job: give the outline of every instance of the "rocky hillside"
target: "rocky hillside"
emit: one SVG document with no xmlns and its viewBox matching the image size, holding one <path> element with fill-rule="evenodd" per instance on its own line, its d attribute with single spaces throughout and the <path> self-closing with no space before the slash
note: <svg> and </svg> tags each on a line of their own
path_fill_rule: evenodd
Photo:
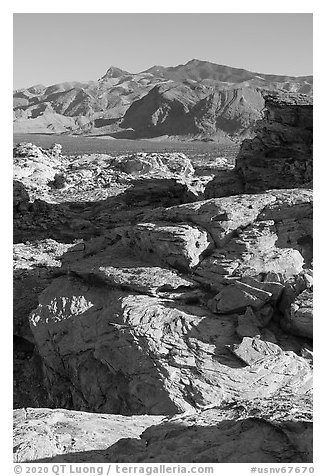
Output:
<svg viewBox="0 0 326 476">
<path fill-rule="evenodd" d="M 14 250 L 15 418 L 14 461 L 65 462 L 207 462 L 303 463 L 312 462 L 312 387 L 313 341 L 312 216 L 313 196 L 309 176 L 303 182 L 295 170 L 311 158 L 303 153 L 294 164 L 294 179 L 283 180 L 272 189 L 263 176 L 258 190 L 251 190 L 250 161 L 245 174 L 241 168 L 243 150 L 239 155 L 235 169 L 220 159 L 216 162 L 215 177 L 197 174 L 190 160 L 183 154 L 137 154 L 114 157 L 98 154 L 74 157 L 63 156 L 59 145 L 47 150 L 29 144 L 21 144 L 14 149 Z M 309 150 L 310 136 L 301 133 L 311 128 L 310 106 L 303 97 L 290 94 L 270 100 L 264 121 L 271 121 L 270 129 L 265 128 L 263 158 L 266 170 L 277 176 L 273 165 L 289 159 L 269 145 L 277 141 L 283 129 L 287 152 L 297 150 L 297 135 L 302 136 L 300 151 Z M 272 135 L 274 121 L 278 134 Z"/>
<path fill-rule="evenodd" d="M 211 139 L 223 142 L 237 141 L 251 136 L 255 122 L 262 117 L 263 95 L 267 91 L 292 91 L 312 95 L 312 77 L 295 77 L 267 75 L 197 60 L 193 60 L 184 65 L 167 68 L 156 66 L 136 75 L 111 66 L 99 80 L 85 83 L 76 82 L 62 83 L 47 87 L 39 85 L 14 92 L 13 102 L 14 112 L 14 132 L 65 133 L 100 135 L 108 135 L 115 137 L 136 138 L 166 136 L 173 138 L 184 138 Z"/>
</svg>

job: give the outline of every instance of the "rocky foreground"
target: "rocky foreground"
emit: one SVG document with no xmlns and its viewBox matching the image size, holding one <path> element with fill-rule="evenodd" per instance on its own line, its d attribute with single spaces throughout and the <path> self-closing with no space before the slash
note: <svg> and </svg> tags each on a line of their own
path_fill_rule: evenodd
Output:
<svg viewBox="0 0 326 476">
<path fill-rule="evenodd" d="M 312 104 L 304 95 L 268 96 L 265 119 L 257 125 L 257 138 L 242 145 L 235 168 L 216 158 L 214 176 L 198 175 L 190 160 L 183 154 L 140 154 L 116 157 L 105 155 L 63 157 L 59 145 L 47 151 L 28 143 L 14 147 L 14 274 L 15 424 L 14 461 L 120 462 L 312 462 L 312 210 Z"/>
</svg>

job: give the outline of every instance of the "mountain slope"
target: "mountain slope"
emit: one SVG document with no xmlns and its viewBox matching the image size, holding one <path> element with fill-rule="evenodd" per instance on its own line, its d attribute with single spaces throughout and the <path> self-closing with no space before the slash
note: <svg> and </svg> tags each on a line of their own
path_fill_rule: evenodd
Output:
<svg viewBox="0 0 326 476">
<path fill-rule="evenodd" d="M 251 72 L 246 70 L 213 63 L 206 61 L 202 61 L 197 59 L 193 59 L 184 65 L 180 65 L 172 67 L 155 66 L 145 71 L 160 77 L 177 81 L 191 80 L 200 81 L 206 79 L 211 79 L 217 81 L 231 83 L 239 83 L 250 80 L 265 81 L 266 83 L 277 82 L 283 82 L 292 81 L 295 79 L 302 81 L 312 82 L 312 76 L 304 76 L 299 78 L 283 75 L 275 75 Z"/>
<path fill-rule="evenodd" d="M 71 133 L 101 135 L 107 134 L 119 137 L 153 137 L 162 135 L 204 138 L 238 140 L 251 135 L 255 121 L 262 117 L 262 110 L 264 106 L 263 93 L 271 91 L 290 91 L 312 95 L 312 76 L 295 77 L 261 74 L 199 60 L 192 60 L 185 64 L 173 67 L 155 66 L 135 75 L 112 65 L 98 81 L 60 83 L 47 87 L 40 85 L 14 91 L 13 101 L 14 117 L 14 132 L 34 132 Z"/>
</svg>

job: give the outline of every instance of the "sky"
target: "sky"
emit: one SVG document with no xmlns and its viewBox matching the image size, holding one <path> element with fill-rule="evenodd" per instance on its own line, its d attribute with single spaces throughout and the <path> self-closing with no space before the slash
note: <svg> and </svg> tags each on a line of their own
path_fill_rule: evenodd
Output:
<svg viewBox="0 0 326 476">
<path fill-rule="evenodd" d="M 220 64 L 247 69 L 255 72 L 298 76 L 312 74 L 312 13 L 234 13 L 230 14 L 210 13 L 179 14 L 175 13 L 126 13 L 122 14 L 106 13 L 14 13 L 14 89 L 31 86 L 37 84 L 49 85 L 65 81 L 82 81 L 95 80 L 102 76 L 111 64 L 133 73 L 140 72 L 154 65 L 173 66 L 185 63 L 194 58 Z"/>
</svg>

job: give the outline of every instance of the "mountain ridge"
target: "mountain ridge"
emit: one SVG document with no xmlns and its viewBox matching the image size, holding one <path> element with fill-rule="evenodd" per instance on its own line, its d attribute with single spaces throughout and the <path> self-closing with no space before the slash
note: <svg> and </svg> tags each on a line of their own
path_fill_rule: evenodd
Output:
<svg viewBox="0 0 326 476">
<path fill-rule="evenodd" d="M 255 122 L 262 117 L 263 101 L 264 94 L 272 91 L 291 92 L 312 95 L 313 76 L 304 76 L 300 77 L 259 73 L 200 60 L 194 59 L 184 64 L 168 67 L 156 65 L 138 73 L 132 73 L 111 65 L 104 75 L 96 81 L 81 82 L 71 81 L 45 86 L 40 84 L 14 91 L 13 103 L 14 115 L 14 132 L 63 133 L 133 138 L 152 137 L 163 135 L 174 137 L 221 140 L 236 142 L 251 135 Z M 215 97 L 211 104 L 205 113 L 203 109 L 206 100 Z"/>
</svg>

